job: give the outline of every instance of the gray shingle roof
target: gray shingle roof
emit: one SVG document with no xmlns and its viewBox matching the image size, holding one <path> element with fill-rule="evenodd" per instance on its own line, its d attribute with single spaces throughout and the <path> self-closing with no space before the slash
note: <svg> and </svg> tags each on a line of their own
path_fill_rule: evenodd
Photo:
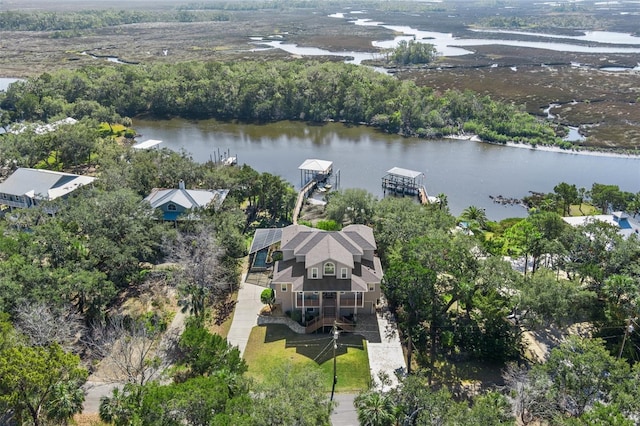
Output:
<svg viewBox="0 0 640 426">
<path fill-rule="evenodd" d="M 378 283 L 382 278 L 382 267 L 379 259 L 375 257 L 371 260 L 362 259 L 356 261 L 356 255 L 359 259 L 364 250 L 371 250 L 376 248 L 372 229 L 363 225 L 354 225 L 345 227 L 343 231 L 333 232 L 323 231 L 299 225 L 292 225 L 282 229 L 281 249 L 290 250 L 295 254 L 294 258 L 276 263 L 272 280 L 273 284 L 286 283 L 292 283 L 294 291 L 368 291 L 368 283 Z M 329 260 L 351 267 L 351 279 L 341 279 L 336 276 L 329 276 L 318 279 L 307 279 L 307 268 L 312 265 L 321 264 Z M 305 262 L 297 262 L 301 257 Z"/>
<path fill-rule="evenodd" d="M 66 195 L 79 187 L 93 182 L 96 178 L 87 176 L 81 176 L 73 174 L 45 170 L 25 168 L 19 168 L 0 185 L 0 193 L 9 194 L 19 196 L 27 196 L 31 198 L 46 200 L 51 200 Z"/>
<path fill-rule="evenodd" d="M 366 250 L 375 250 L 377 247 L 374 236 L 372 228 L 365 225 L 350 225 L 344 228 L 343 228 L 342 232 L 348 236 L 357 244 L 361 247 Z"/>
<path fill-rule="evenodd" d="M 332 233 L 321 233 L 308 241 L 304 248 L 310 248 L 305 252 L 296 252 L 296 256 L 304 254 L 305 258 L 305 266 L 307 267 L 331 260 L 352 268 L 354 267 L 354 254 L 350 252 L 347 248 L 336 239 Z"/>
<path fill-rule="evenodd" d="M 281 250 L 292 250 L 294 249 L 313 233 L 315 232 L 313 229 L 303 225 L 291 225 L 282 229 Z"/>
<path fill-rule="evenodd" d="M 190 190 L 178 188 L 170 189 L 162 189 L 154 188 L 151 193 L 144 199 L 150 203 L 153 208 L 158 208 L 170 202 L 181 206 L 186 209 L 202 208 L 212 204 L 217 208 L 222 204 L 229 191 L 228 189 L 210 190 Z"/>
</svg>

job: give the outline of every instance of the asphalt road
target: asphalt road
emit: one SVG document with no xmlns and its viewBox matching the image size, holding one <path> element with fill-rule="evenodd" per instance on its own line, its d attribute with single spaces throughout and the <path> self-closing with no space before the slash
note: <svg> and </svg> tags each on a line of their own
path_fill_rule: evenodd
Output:
<svg viewBox="0 0 640 426">
<path fill-rule="evenodd" d="M 338 404 L 331 416 L 331 422 L 332 426 L 359 426 L 356 410 L 353 404 L 356 394 L 335 394 L 334 399 Z"/>
</svg>

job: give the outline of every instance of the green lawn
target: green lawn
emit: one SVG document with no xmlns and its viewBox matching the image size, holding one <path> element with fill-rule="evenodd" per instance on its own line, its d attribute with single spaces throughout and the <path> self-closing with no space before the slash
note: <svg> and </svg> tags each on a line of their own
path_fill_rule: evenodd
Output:
<svg viewBox="0 0 640 426">
<path fill-rule="evenodd" d="M 333 371 L 333 340 L 330 334 L 318 334 L 300 335 L 295 333 L 283 325 L 254 326 L 244 353 L 244 358 L 249 366 L 248 375 L 260 381 L 268 371 L 285 362 L 290 362 L 295 365 L 303 365 L 307 368 L 320 370 L 327 384 L 327 392 L 331 390 Z M 368 357 L 366 347 L 366 342 L 361 336 L 350 334 L 341 334 L 338 340 L 338 348 L 336 352 L 337 373 L 338 381 L 336 388 L 336 392 L 356 392 L 366 389 L 370 381 Z"/>
<path fill-rule="evenodd" d="M 574 216 L 593 215 L 600 214 L 600 211 L 595 207 L 589 204 L 584 203 L 581 205 L 570 205 L 570 216 Z"/>
</svg>

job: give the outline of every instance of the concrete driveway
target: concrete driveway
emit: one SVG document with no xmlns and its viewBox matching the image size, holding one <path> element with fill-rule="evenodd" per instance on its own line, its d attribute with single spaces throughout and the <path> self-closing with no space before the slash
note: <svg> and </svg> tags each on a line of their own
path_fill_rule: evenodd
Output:
<svg viewBox="0 0 640 426">
<path fill-rule="evenodd" d="M 241 355 L 244 353 L 252 328 L 257 325 L 257 317 L 261 310 L 265 306 L 260 300 L 260 296 L 265 287 L 247 283 L 245 281 L 246 275 L 242 276 L 241 286 L 238 295 L 231 326 L 228 334 L 227 339 L 231 344 L 239 348 Z"/>
</svg>

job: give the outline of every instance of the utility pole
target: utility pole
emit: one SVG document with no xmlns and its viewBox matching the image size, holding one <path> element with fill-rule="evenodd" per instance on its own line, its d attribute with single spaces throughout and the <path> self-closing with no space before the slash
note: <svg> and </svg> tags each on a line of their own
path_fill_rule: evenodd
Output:
<svg viewBox="0 0 640 426">
<path fill-rule="evenodd" d="M 335 387 L 337 383 L 336 357 L 337 343 L 338 338 L 339 334 L 336 321 L 334 319 L 333 332 L 333 382 L 330 400 L 331 403 L 334 397 Z"/>
<path fill-rule="evenodd" d="M 634 327 L 631 323 L 631 318 L 627 318 L 627 323 L 625 328 L 625 332 L 618 356 L 618 359 L 620 359 L 622 355 L 626 341 L 630 333 L 634 331 Z"/>
</svg>

